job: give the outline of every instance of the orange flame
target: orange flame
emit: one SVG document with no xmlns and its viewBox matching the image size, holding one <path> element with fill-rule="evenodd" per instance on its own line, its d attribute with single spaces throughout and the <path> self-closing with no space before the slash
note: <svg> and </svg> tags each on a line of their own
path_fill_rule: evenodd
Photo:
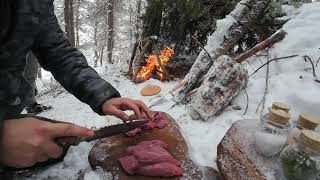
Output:
<svg viewBox="0 0 320 180">
<path fill-rule="evenodd" d="M 151 53 L 148 57 L 146 61 L 146 65 L 142 67 L 141 68 L 139 72 L 137 73 L 137 77 L 138 77 L 145 81 L 151 78 L 154 70 L 156 70 L 156 73 L 161 81 L 163 81 L 165 78 L 164 70 L 161 68 L 158 62 L 157 57 L 154 53 Z M 167 47 L 165 49 L 161 51 L 160 60 L 160 61 L 163 65 L 167 63 L 170 59 L 174 53 L 174 50 L 171 49 Z"/>
</svg>

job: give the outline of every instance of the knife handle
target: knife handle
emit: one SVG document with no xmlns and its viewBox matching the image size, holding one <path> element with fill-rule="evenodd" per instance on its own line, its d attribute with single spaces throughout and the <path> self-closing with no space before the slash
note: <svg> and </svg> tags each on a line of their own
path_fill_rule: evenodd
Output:
<svg viewBox="0 0 320 180">
<path fill-rule="evenodd" d="M 61 137 L 55 138 L 55 142 L 59 145 L 63 147 L 68 146 L 76 146 L 80 143 L 81 139 L 80 137 L 70 136 L 64 136 L 66 137 Z"/>
</svg>

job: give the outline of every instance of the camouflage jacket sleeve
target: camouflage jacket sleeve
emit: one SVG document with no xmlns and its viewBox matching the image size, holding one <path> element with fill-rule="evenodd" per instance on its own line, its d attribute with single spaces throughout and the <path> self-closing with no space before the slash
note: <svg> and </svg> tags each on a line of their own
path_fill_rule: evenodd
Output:
<svg viewBox="0 0 320 180">
<path fill-rule="evenodd" d="M 58 82 L 67 90 L 83 102 L 88 104 L 96 112 L 101 115 L 103 114 L 101 107 L 104 101 L 111 98 L 120 96 L 119 92 L 110 84 L 101 78 L 94 69 L 88 66 L 86 59 L 81 52 L 71 46 L 70 42 L 61 29 L 59 25 L 56 17 L 54 14 L 54 8 L 52 2 L 47 5 L 45 13 L 40 19 L 41 27 L 33 47 L 32 50 L 39 60 L 39 62 L 44 69 L 50 71 Z"/>
</svg>

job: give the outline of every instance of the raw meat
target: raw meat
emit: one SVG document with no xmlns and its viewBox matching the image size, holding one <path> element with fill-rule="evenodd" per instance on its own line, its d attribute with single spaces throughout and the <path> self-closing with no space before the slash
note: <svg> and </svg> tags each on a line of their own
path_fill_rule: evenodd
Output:
<svg viewBox="0 0 320 180">
<path fill-rule="evenodd" d="M 120 162 L 122 166 L 128 174 L 133 175 L 139 166 L 139 164 L 135 157 L 131 155 L 132 156 L 125 156 L 119 159 Z"/>
<path fill-rule="evenodd" d="M 168 125 L 168 121 L 161 113 L 157 112 L 154 116 L 154 121 L 152 120 L 148 120 L 148 122 L 143 125 L 139 128 L 133 130 L 126 133 L 125 135 L 129 137 L 133 137 L 143 132 L 143 130 L 151 130 L 155 128 L 157 128 L 161 129 L 167 126 Z"/>
<path fill-rule="evenodd" d="M 131 137 L 133 137 L 141 133 L 142 133 L 142 129 L 141 128 L 137 128 L 135 129 L 130 131 L 126 133 L 126 136 Z"/>
<path fill-rule="evenodd" d="M 177 166 L 180 166 L 180 162 L 173 158 L 171 154 L 167 151 L 167 144 L 163 143 L 164 142 L 157 140 L 153 140 L 155 141 L 147 141 L 140 143 L 135 146 L 132 146 L 127 149 L 127 152 L 133 155 L 138 159 L 139 163 L 146 165 L 154 164 L 156 163 L 169 162 Z"/>
<path fill-rule="evenodd" d="M 147 176 L 152 176 L 169 177 L 178 176 L 182 175 L 181 163 L 177 160 L 167 151 L 168 145 L 160 140 L 155 140 L 151 141 L 143 141 L 134 146 L 131 146 L 127 148 L 128 155 L 123 157 L 119 159 L 120 164 L 127 173 L 131 175 L 137 174 Z"/>
<path fill-rule="evenodd" d="M 147 176 L 155 176 L 164 177 L 181 176 L 182 174 L 182 169 L 170 163 L 164 162 L 165 163 L 160 163 L 152 165 L 146 166 L 139 168 L 137 173 L 140 174 Z"/>
</svg>

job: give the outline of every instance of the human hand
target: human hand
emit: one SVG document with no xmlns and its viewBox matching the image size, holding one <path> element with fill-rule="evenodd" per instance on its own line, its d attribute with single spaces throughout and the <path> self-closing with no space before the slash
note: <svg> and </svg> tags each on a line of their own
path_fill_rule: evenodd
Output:
<svg viewBox="0 0 320 180">
<path fill-rule="evenodd" d="M 61 123 L 52 123 L 40 120 L 30 117 L 25 118 L 5 120 L 3 125 L 1 141 L 0 142 L 0 163 L 7 166 L 12 167 L 19 168 L 32 167 L 35 163 L 47 161 L 50 158 L 59 158 L 63 152 L 62 148 L 54 142 L 54 139 L 58 137 L 69 136 L 76 136 L 80 137 L 87 136 L 91 136 L 95 134 L 92 130 L 85 128 L 73 124 Z"/>
<path fill-rule="evenodd" d="M 103 103 L 102 108 L 103 112 L 107 115 L 112 115 L 117 117 L 123 120 L 123 121 L 127 121 L 129 120 L 129 116 L 124 112 L 122 111 L 131 110 L 133 111 L 135 116 L 137 119 L 141 119 L 143 117 L 143 113 L 145 113 L 148 118 L 151 119 L 153 118 L 150 110 L 142 101 L 130 99 L 131 98 L 113 98 L 108 100 Z"/>
</svg>

